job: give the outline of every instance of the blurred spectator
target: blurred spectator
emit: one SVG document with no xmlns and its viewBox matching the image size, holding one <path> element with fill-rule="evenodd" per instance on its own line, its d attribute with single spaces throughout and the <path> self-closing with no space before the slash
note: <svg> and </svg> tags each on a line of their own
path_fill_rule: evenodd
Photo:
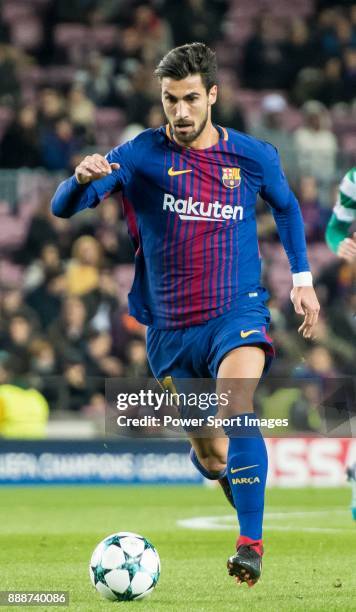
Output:
<svg viewBox="0 0 356 612">
<path fill-rule="evenodd" d="M 39 142 L 39 132 L 37 120 L 37 113 L 35 108 L 31 106 L 24 106 L 18 113 L 16 117 L 7 129 L 2 139 L 0 160 L 2 168 L 19 168 L 23 167 L 34 168 L 41 165 L 41 160 Z"/>
<path fill-rule="evenodd" d="M 236 96 L 235 90 L 230 82 L 227 81 L 219 88 L 217 100 L 212 110 L 212 114 L 213 122 L 219 125 L 237 130 L 237 131 L 246 132 L 246 124 L 244 115 L 242 109 L 236 104 L 236 97 L 238 100 L 238 95 Z"/>
<path fill-rule="evenodd" d="M 57 354 L 61 362 L 73 359 L 80 362 L 85 353 L 86 347 L 86 335 L 88 334 L 87 315 L 85 305 L 79 297 L 72 296 L 65 298 L 62 304 L 61 314 L 59 319 L 54 321 L 49 328 L 49 336 L 50 340 L 56 348 Z"/>
<path fill-rule="evenodd" d="M 143 42 L 146 62 L 155 64 L 173 45 L 171 32 L 169 24 L 158 16 L 153 7 L 146 3 L 142 3 L 134 9 L 133 22 L 133 27 L 136 31 Z M 204 4 L 199 0 L 194 0 L 194 4 Z"/>
<path fill-rule="evenodd" d="M 36 313 L 39 318 L 42 327 L 45 331 L 50 326 L 52 322 L 56 320 L 60 314 L 62 299 L 66 291 L 66 280 L 64 274 L 61 273 L 54 270 L 52 271 L 48 270 L 42 282 L 27 294 L 26 298 L 26 302 Z"/>
<path fill-rule="evenodd" d="M 342 64 L 340 58 L 336 57 L 332 57 L 324 65 L 322 73 L 322 80 L 318 88 L 315 93 L 315 97 L 324 104 L 329 107 L 340 101 L 345 99 L 346 92 L 345 85 L 345 81 L 342 74 Z"/>
<path fill-rule="evenodd" d="M 24 302 L 24 296 L 22 290 L 17 287 L 7 287 L 2 290 L 0 304 L 0 331 L 5 332 L 11 318 L 18 315 L 23 316 L 27 319 L 32 320 L 35 324 L 37 321 L 37 313 Z"/>
<path fill-rule="evenodd" d="M 353 360 L 349 362 L 353 364 L 353 375 L 356 356 L 356 293 L 351 291 L 345 293 L 344 298 L 334 303 L 334 305 L 329 312 L 329 325 L 338 336 L 353 346 Z M 353 269 L 353 283 L 355 283 L 356 273 L 356 267 L 354 264 Z"/>
<path fill-rule="evenodd" d="M 10 42 L 10 30 L 8 24 L 6 24 L 1 18 L 0 23 L 0 42 L 1 44 Z"/>
<path fill-rule="evenodd" d="M 58 374 L 58 365 L 54 349 L 52 345 L 48 341 L 41 338 L 37 338 L 31 343 L 29 348 L 30 356 L 30 363 L 29 365 L 31 376 L 30 375 L 32 385 L 44 395 L 48 402 L 51 408 L 56 408 L 60 395 L 60 382 Z"/>
<path fill-rule="evenodd" d="M 126 372 L 127 376 L 134 378 L 144 377 L 148 376 L 148 367 L 145 342 L 142 340 L 131 340 L 127 347 L 127 354 L 128 366 Z"/>
<path fill-rule="evenodd" d="M 219 29 L 218 25 L 220 21 L 218 17 L 220 11 L 225 12 L 227 3 L 221 3 L 221 7 L 219 7 L 219 1 L 209 0 L 166 0 L 164 7 L 164 14 L 172 27 L 172 33 L 174 46 L 182 45 L 186 43 L 190 43 L 198 40 L 210 44 L 214 43 L 219 35 Z"/>
<path fill-rule="evenodd" d="M 331 16 L 331 20 L 328 24 L 328 28 L 325 28 L 321 38 L 322 50 L 326 57 L 340 56 L 344 48 L 348 46 L 356 45 L 356 32 L 353 28 L 352 24 L 346 16 L 336 9 L 334 9 L 327 14 Z"/>
<path fill-rule="evenodd" d="M 295 183 L 297 176 L 297 161 L 293 135 L 286 130 L 284 126 L 284 115 L 287 109 L 287 104 L 285 99 L 282 95 L 274 93 L 266 95 L 262 100 L 262 113 L 260 123 L 254 126 L 250 133 L 257 138 L 271 143 L 277 148 L 280 155 L 283 167 L 287 174 L 290 181 Z"/>
<path fill-rule="evenodd" d="M 116 102 L 116 97 L 113 76 L 113 63 L 109 59 L 105 57 L 98 51 L 90 51 L 88 55 L 88 60 L 86 68 L 78 72 L 76 79 L 77 84 L 82 86 L 88 98 L 97 106 L 115 106 Z"/>
<path fill-rule="evenodd" d="M 304 125 L 296 129 L 295 134 L 295 145 L 297 150 L 297 154 L 299 169 L 302 174 L 313 176 L 321 182 L 328 185 L 334 180 L 336 173 L 336 157 L 338 150 L 338 146 L 336 138 L 329 127 L 327 112 L 324 106 L 319 101 L 309 101 L 303 105 Z"/>
<path fill-rule="evenodd" d="M 287 319 L 286 314 L 276 298 L 273 296 L 269 303 L 269 307 L 271 314 L 271 325 L 270 332 L 273 339 L 274 345 L 276 352 L 276 358 L 273 364 L 272 376 L 277 377 L 284 377 L 290 372 L 296 362 L 302 360 L 304 347 L 298 336 L 290 333 L 291 325 Z"/>
<path fill-rule="evenodd" d="M 289 78 L 289 73 L 288 56 L 286 55 L 281 33 L 277 22 L 272 15 L 265 14 L 257 18 L 255 29 L 245 46 L 242 71 L 243 77 L 243 83 L 245 87 L 261 90 L 264 89 L 283 89 L 287 86 Z"/>
<path fill-rule="evenodd" d="M 119 52 L 115 58 L 115 73 L 129 75 L 133 73 L 143 61 L 143 42 L 138 30 L 133 27 L 129 27 L 122 30 L 119 42 Z"/>
<path fill-rule="evenodd" d="M 138 123 L 130 123 L 122 132 L 120 136 L 120 144 L 122 144 L 128 141 L 133 139 L 137 136 L 143 131 L 144 127 L 144 126 Z"/>
<path fill-rule="evenodd" d="M 17 365 L 17 374 L 24 374 L 29 371 L 30 363 L 30 357 L 29 344 L 35 336 L 35 328 L 31 320 L 22 315 L 18 314 L 13 316 L 9 321 L 8 326 L 8 333 L 3 342 L 3 349 L 11 355 L 16 355 Z"/>
<path fill-rule="evenodd" d="M 88 18 L 88 22 L 93 24 L 108 23 L 115 23 L 126 24 L 130 18 L 130 10 L 131 0 L 120 0 L 120 3 L 115 0 L 100 0 L 100 2 L 97 1 L 93 2 L 89 2 L 88 5 L 89 9 Z"/>
<path fill-rule="evenodd" d="M 27 380 L 27 376 L 22 376 L 17 372 L 21 371 L 21 366 L 18 359 L 13 355 L 9 355 L 7 352 L 3 351 L 1 356 L 0 365 L 0 385 L 7 384 L 13 384 L 19 386 L 26 386 Z"/>
<path fill-rule="evenodd" d="M 71 167 L 71 157 L 83 147 L 83 140 L 74 134 L 73 126 L 67 117 L 62 117 L 55 122 L 52 128 L 50 125 L 42 130 L 41 139 L 41 155 L 43 166 L 49 170 L 60 170 L 65 169 L 69 170 Z"/>
<path fill-rule="evenodd" d="M 80 361 L 73 360 L 68 362 L 64 365 L 64 373 L 61 393 L 62 403 L 70 410 L 74 412 L 78 412 L 85 406 L 90 403 L 91 398 L 94 391 L 91 384 L 90 378 L 87 377 L 87 373 L 84 364 Z"/>
<path fill-rule="evenodd" d="M 71 121 L 76 130 L 80 134 L 84 134 L 87 142 L 91 142 L 93 139 L 93 128 L 95 121 L 95 106 L 91 100 L 86 95 L 82 86 L 76 85 L 70 90 L 68 98 L 68 114 Z"/>
<path fill-rule="evenodd" d="M 335 21 L 337 17 L 337 12 L 334 7 L 326 6 L 322 5 L 319 12 L 316 17 L 316 34 L 320 45 L 321 51 L 324 57 L 327 53 L 329 43 L 328 42 L 332 35 Z"/>
<path fill-rule="evenodd" d="M 322 208 L 318 194 L 318 189 L 316 179 L 311 176 L 302 176 L 299 183 L 299 190 L 298 197 L 302 212 L 304 222 L 306 238 L 308 242 L 322 241 L 324 237 L 326 225 L 330 215 L 330 211 Z"/>
<path fill-rule="evenodd" d="M 151 108 L 153 102 L 152 97 L 149 91 L 149 81 L 153 78 L 144 66 L 139 66 L 131 76 L 130 85 L 130 93 L 127 102 L 126 110 L 128 123 L 142 123 L 143 119 L 147 116 Z"/>
<path fill-rule="evenodd" d="M 314 346 L 307 351 L 304 363 L 296 368 L 295 375 L 299 378 L 310 378 L 316 380 L 316 381 L 331 378 L 329 377 L 337 376 L 337 371 L 331 355 L 328 349 L 322 346 Z"/>
<path fill-rule="evenodd" d="M 52 213 L 51 215 L 50 207 L 48 204 L 48 212 L 52 230 L 56 233 L 56 242 L 58 245 L 61 255 L 63 261 L 67 264 L 71 256 L 73 241 L 75 238 L 75 228 L 76 230 L 75 222 L 73 225 L 69 225 L 66 219 L 55 217 Z"/>
<path fill-rule="evenodd" d="M 104 269 L 100 271 L 98 287 L 83 296 L 83 301 L 86 307 L 88 315 L 88 319 L 91 329 L 102 332 L 112 331 L 113 319 L 118 314 L 119 306 L 117 283 L 113 275 L 112 269 Z"/>
<path fill-rule="evenodd" d="M 15 262 L 28 265 L 40 257 L 43 248 L 47 243 L 58 244 L 59 240 L 58 234 L 55 228 L 56 219 L 51 213 L 49 205 L 49 198 L 45 195 L 40 202 L 37 209 L 31 219 L 30 223 L 24 243 L 20 249 L 15 254 Z M 68 236 L 71 236 L 68 231 Z"/>
<path fill-rule="evenodd" d="M 290 87 L 294 84 L 295 77 L 301 69 L 308 65 L 317 65 L 320 58 L 320 52 L 315 38 L 311 36 L 307 22 L 298 16 L 292 20 L 290 33 L 286 43 L 285 53 L 287 54 L 288 60 L 288 68 L 289 72 L 288 77 L 288 87 Z"/>
<path fill-rule="evenodd" d="M 258 237 L 259 241 L 263 242 L 276 241 L 278 236 L 276 225 L 273 217 L 263 201 L 259 200 L 257 204 L 257 225 Z M 267 284 L 268 280 L 264 280 L 265 284 Z"/>
<path fill-rule="evenodd" d="M 300 384 L 299 393 L 299 397 L 294 401 L 292 403 L 289 410 L 289 425 L 299 431 L 319 431 L 321 425 L 320 416 L 318 419 L 318 410 L 320 406 L 321 398 L 321 390 L 318 382 L 308 381 L 304 381 Z"/>
<path fill-rule="evenodd" d="M 62 117 L 65 111 L 65 101 L 58 91 L 47 87 L 39 91 L 39 121 L 41 128 L 53 127 L 56 121 Z"/>
<path fill-rule="evenodd" d="M 124 371 L 123 363 L 114 355 L 112 353 L 112 339 L 109 333 L 92 332 L 88 338 L 86 360 L 86 367 L 88 376 L 99 377 L 100 379 L 96 384 L 97 391 L 103 394 L 105 393 L 105 378 L 112 377 L 119 377 L 123 375 Z"/>
<path fill-rule="evenodd" d="M 19 99 L 20 90 L 20 86 L 16 71 L 16 57 L 13 48 L 9 45 L 4 44 L 0 42 L 0 102 L 11 105 Z"/>
<path fill-rule="evenodd" d="M 91 236 L 82 236 L 74 242 L 72 249 L 72 259 L 69 263 L 66 274 L 67 288 L 69 293 L 73 295 L 83 295 L 98 287 L 99 277 L 99 271 L 102 261 L 102 250 L 98 241 Z"/>
<path fill-rule="evenodd" d="M 120 220 L 119 205 L 117 201 L 113 198 L 107 198 L 104 206 L 99 207 L 98 212 L 99 217 L 96 221 L 94 229 L 94 235 L 103 250 L 104 259 L 109 264 L 122 264 L 133 263 L 134 257 L 134 253 L 132 244 L 128 236 L 126 228 Z"/>
<path fill-rule="evenodd" d="M 355 264 L 351 264 L 343 260 L 339 259 L 324 267 L 318 277 L 316 284 L 318 288 L 318 292 L 321 296 L 322 300 L 326 307 L 338 309 L 337 304 L 354 292 L 354 286 L 356 274 L 355 268 Z"/>
<path fill-rule="evenodd" d="M 90 13 L 95 7 L 97 3 L 97 0 L 72 0 L 69 2 L 55 2 L 52 7 L 55 17 L 56 21 L 63 22 L 83 22 L 85 23 Z"/>
<path fill-rule="evenodd" d="M 295 105 L 299 106 L 311 99 L 318 99 L 318 94 L 323 83 L 323 74 L 321 68 L 317 67 L 309 66 L 303 68 L 296 76 L 294 86 L 290 93 L 290 99 Z"/>
<path fill-rule="evenodd" d="M 291 421 L 301 429 L 317 429 L 321 427 L 325 428 L 336 426 L 340 420 L 337 408 L 340 401 L 345 407 L 345 389 L 340 377 L 340 373 L 329 350 L 324 346 L 314 346 L 306 352 L 305 362 L 295 370 L 295 376 L 299 383 L 301 395 L 291 408 Z"/>
<path fill-rule="evenodd" d="M 113 338 L 114 352 L 127 364 L 127 348 L 131 340 L 145 340 L 146 328 L 127 312 L 127 308 L 125 306 L 115 317 L 113 321 L 113 327 L 112 332 Z"/>
<path fill-rule="evenodd" d="M 36 338 L 29 346 L 31 356 L 30 371 L 42 375 L 55 375 L 58 371 L 58 365 L 56 362 L 56 356 L 52 345 L 47 340 L 40 338 Z"/>
<path fill-rule="evenodd" d="M 48 242 L 42 248 L 40 254 L 40 258 L 36 260 L 30 265 L 28 267 L 25 274 L 24 285 L 25 289 L 29 290 L 34 288 L 41 284 L 48 275 L 54 275 L 62 273 L 64 269 L 59 250 L 58 245 L 54 243 Z"/>
<path fill-rule="evenodd" d="M 153 104 L 150 108 L 146 117 L 145 122 L 145 127 L 155 129 L 163 125 L 166 121 L 164 113 L 161 104 Z"/>
<path fill-rule="evenodd" d="M 352 47 L 349 47 L 344 50 L 342 58 L 343 58 L 343 75 L 344 81 L 345 93 L 342 99 L 348 101 L 356 99 L 356 46 Z"/>
<path fill-rule="evenodd" d="M 106 400 L 105 397 L 102 393 L 96 393 L 95 389 L 93 394 L 90 398 L 90 403 L 82 407 L 81 412 L 84 417 L 89 419 L 93 421 L 98 421 L 98 426 L 102 432 L 103 426 L 103 422 L 105 423 Z"/>
<path fill-rule="evenodd" d="M 346 307 L 344 311 L 345 317 L 340 317 L 334 323 L 334 318 L 329 322 L 323 315 L 319 318 L 315 334 L 316 336 L 318 345 L 327 349 L 332 357 L 334 362 L 338 364 L 338 370 L 352 374 L 354 368 L 352 367 L 350 372 L 350 364 L 353 363 L 356 356 L 355 342 L 356 338 L 356 325 L 352 328 L 353 322 L 351 318 L 351 327 L 348 323 L 345 330 L 347 333 L 340 333 L 340 329 L 337 329 L 338 324 L 344 325 L 348 318 L 348 311 Z M 337 330 L 335 334 L 335 326 Z"/>
</svg>

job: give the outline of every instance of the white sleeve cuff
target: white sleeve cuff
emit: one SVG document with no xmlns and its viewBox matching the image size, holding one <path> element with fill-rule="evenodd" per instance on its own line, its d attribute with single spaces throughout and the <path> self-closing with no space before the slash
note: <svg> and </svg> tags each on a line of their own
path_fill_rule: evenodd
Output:
<svg viewBox="0 0 356 612">
<path fill-rule="evenodd" d="M 313 280 L 312 275 L 310 271 L 304 271 L 306 272 L 295 273 L 291 276 L 293 276 L 293 287 L 312 286 L 313 286 Z"/>
</svg>

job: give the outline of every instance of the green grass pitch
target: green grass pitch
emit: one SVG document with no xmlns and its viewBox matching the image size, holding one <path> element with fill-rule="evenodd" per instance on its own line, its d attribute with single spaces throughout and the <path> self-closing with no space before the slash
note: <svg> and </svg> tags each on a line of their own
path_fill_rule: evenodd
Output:
<svg viewBox="0 0 356 612">
<path fill-rule="evenodd" d="M 164 486 L 92 487 L 2 488 L 0 509 L 1 541 L 0 552 L 1 590 L 68 590 L 70 594 L 70 611 L 94 612 L 115 609 L 162 612 L 210 611 L 223 612 L 246 610 L 250 612 L 343 611 L 356 611 L 356 523 L 352 521 L 349 509 L 350 489 L 323 489 L 269 490 L 267 494 L 264 567 L 261 581 L 252 590 L 245 585 L 239 587 L 226 573 L 226 558 L 233 553 L 236 532 L 233 515 L 220 490 L 194 486 Z M 162 573 L 156 590 L 147 600 L 124 603 L 112 603 L 101 598 L 91 586 L 88 574 L 88 563 L 93 549 L 102 537 L 119 530 L 138 532 L 146 536 L 158 549 L 162 563 Z M 40 610 L 64 610 L 69 608 L 46 606 Z"/>
</svg>

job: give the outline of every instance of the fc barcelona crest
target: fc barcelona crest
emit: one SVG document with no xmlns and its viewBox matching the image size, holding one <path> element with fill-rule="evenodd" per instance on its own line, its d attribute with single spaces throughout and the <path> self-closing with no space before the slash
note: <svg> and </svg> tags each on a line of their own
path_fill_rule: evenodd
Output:
<svg viewBox="0 0 356 612">
<path fill-rule="evenodd" d="M 240 168 L 236 167 L 228 167 L 226 168 L 222 168 L 222 182 L 225 187 L 232 189 L 240 186 L 241 181 Z"/>
</svg>

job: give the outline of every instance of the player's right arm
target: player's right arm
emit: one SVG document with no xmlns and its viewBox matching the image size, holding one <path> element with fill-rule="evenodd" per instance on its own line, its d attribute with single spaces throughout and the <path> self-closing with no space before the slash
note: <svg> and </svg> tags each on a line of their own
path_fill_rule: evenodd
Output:
<svg viewBox="0 0 356 612">
<path fill-rule="evenodd" d="M 67 218 L 84 209 L 96 207 L 100 202 L 112 193 L 121 189 L 130 179 L 134 170 L 132 158 L 132 141 L 112 150 L 106 157 L 96 154 L 85 157 L 76 168 L 74 175 L 60 184 L 53 197 L 51 204 L 53 215 Z"/>
<path fill-rule="evenodd" d="M 340 184 L 338 198 L 326 230 L 326 241 L 330 249 L 340 257 L 350 262 L 356 261 L 356 232 L 352 238 L 348 236 L 349 230 L 353 222 L 356 218 L 356 168 L 352 168 L 346 174 Z"/>
</svg>

